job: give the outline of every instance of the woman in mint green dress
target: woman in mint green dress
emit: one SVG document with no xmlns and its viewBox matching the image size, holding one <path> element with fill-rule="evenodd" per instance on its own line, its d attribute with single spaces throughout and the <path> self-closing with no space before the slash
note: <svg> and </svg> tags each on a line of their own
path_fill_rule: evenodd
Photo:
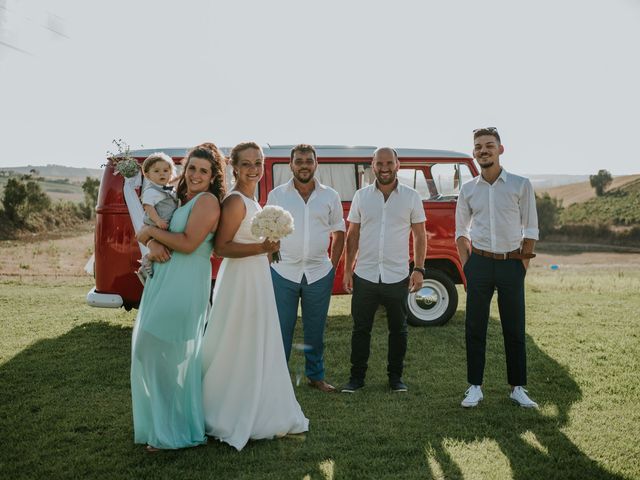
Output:
<svg viewBox="0 0 640 480">
<path fill-rule="evenodd" d="M 182 204 L 175 212 L 171 220 L 169 231 L 149 226 L 142 228 L 137 239 L 151 248 L 150 258 L 156 262 L 153 276 L 146 282 L 132 336 L 131 384 L 135 443 L 145 444 L 147 450 L 176 449 L 195 446 L 206 443 L 202 397 L 201 370 L 201 342 L 206 319 L 211 280 L 211 265 L 210 260 L 213 244 L 213 236 L 219 220 L 220 200 L 224 195 L 224 157 L 213 144 L 193 148 L 187 155 L 185 167 L 176 191 Z"/>
</svg>

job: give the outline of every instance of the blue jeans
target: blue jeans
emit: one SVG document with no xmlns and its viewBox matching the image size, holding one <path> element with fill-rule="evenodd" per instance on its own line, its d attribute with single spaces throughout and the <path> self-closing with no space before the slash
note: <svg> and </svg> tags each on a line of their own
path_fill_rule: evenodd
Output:
<svg viewBox="0 0 640 480">
<path fill-rule="evenodd" d="M 324 332 L 335 274 L 334 268 L 324 277 L 309 285 L 304 274 L 300 283 L 289 281 L 271 268 L 274 290 L 287 362 L 290 357 L 299 304 L 301 303 L 304 343 L 310 347 L 305 350 L 305 375 L 311 380 L 323 380 L 325 375 L 323 355 L 324 349 Z"/>
</svg>

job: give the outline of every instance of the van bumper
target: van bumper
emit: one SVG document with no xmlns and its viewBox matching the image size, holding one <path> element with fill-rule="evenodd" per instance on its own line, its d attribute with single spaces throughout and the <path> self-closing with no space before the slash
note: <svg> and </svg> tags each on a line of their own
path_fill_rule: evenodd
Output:
<svg viewBox="0 0 640 480">
<path fill-rule="evenodd" d="M 92 307 L 105 308 L 120 308 L 123 304 L 123 300 L 121 296 L 116 294 L 110 294 L 100 293 L 96 292 L 95 287 L 89 291 L 86 297 L 87 304 Z"/>
</svg>

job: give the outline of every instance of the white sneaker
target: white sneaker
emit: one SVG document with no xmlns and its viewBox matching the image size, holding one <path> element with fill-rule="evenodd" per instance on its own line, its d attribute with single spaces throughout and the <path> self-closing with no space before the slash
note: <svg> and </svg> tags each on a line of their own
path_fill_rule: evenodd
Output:
<svg viewBox="0 0 640 480">
<path fill-rule="evenodd" d="M 515 386 L 510 395 L 510 399 L 515 403 L 522 407 L 527 408 L 538 408 L 538 404 L 529 398 L 527 394 L 528 392 L 521 386 Z"/>
<path fill-rule="evenodd" d="M 483 396 L 482 391 L 480 386 L 476 385 L 471 385 L 465 393 L 465 397 L 461 404 L 462 407 L 468 408 L 477 406 L 479 402 L 483 400 Z"/>
</svg>

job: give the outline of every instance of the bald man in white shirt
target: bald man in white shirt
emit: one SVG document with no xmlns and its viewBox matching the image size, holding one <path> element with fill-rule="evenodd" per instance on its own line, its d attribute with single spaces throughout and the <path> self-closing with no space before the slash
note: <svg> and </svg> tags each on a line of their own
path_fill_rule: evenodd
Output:
<svg viewBox="0 0 640 480">
<path fill-rule="evenodd" d="M 397 153 L 393 148 L 380 147 L 374 153 L 371 167 L 377 179 L 374 183 L 357 191 L 353 199 L 348 217 L 349 223 L 343 281 L 345 290 L 352 293 L 351 311 L 354 323 L 352 334 L 350 379 L 342 388 L 342 393 L 352 393 L 364 387 L 370 349 L 370 339 L 375 313 L 379 305 L 385 306 L 389 334 L 387 372 L 390 389 L 394 392 L 406 392 L 408 388 L 402 379 L 407 343 L 407 322 L 406 299 L 409 291 L 415 292 L 422 287 L 426 249 L 425 211 L 420 196 L 414 189 L 399 182 L 397 173 L 400 166 Z M 410 233 L 413 235 L 414 257 L 414 268 L 410 273 L 409 244 Z"/>
<path fill-rule="evenodd" d="M 498 304 L 505 346 L 508 382 L 511 387 L 510 399 L 525 408 L 537 408 L 537 404 L 529 398 L 524 387 L 527 381 L 525 337 L 525 303 L 524 280 L 538 235 L 538 228 L 535 195 L 530 181 L 526 178 L 509 173 L 500 166 L 500 155 L 505 151 L 496 127 L 475 129 L 473 155 L 481 169 L 481 175 L 464 184 L 458 198 L 456 212 L 456 242 L 467 283 L 467 297 L 465 326 L 467 359 L 467 379 L 470 385 L 461 404 L 465 408 L 476 407 L 483 398 L 482 388 L 485 362 L 486 336 L 491 303 L 494 291 L 498 290 Z"/>
</svg>

